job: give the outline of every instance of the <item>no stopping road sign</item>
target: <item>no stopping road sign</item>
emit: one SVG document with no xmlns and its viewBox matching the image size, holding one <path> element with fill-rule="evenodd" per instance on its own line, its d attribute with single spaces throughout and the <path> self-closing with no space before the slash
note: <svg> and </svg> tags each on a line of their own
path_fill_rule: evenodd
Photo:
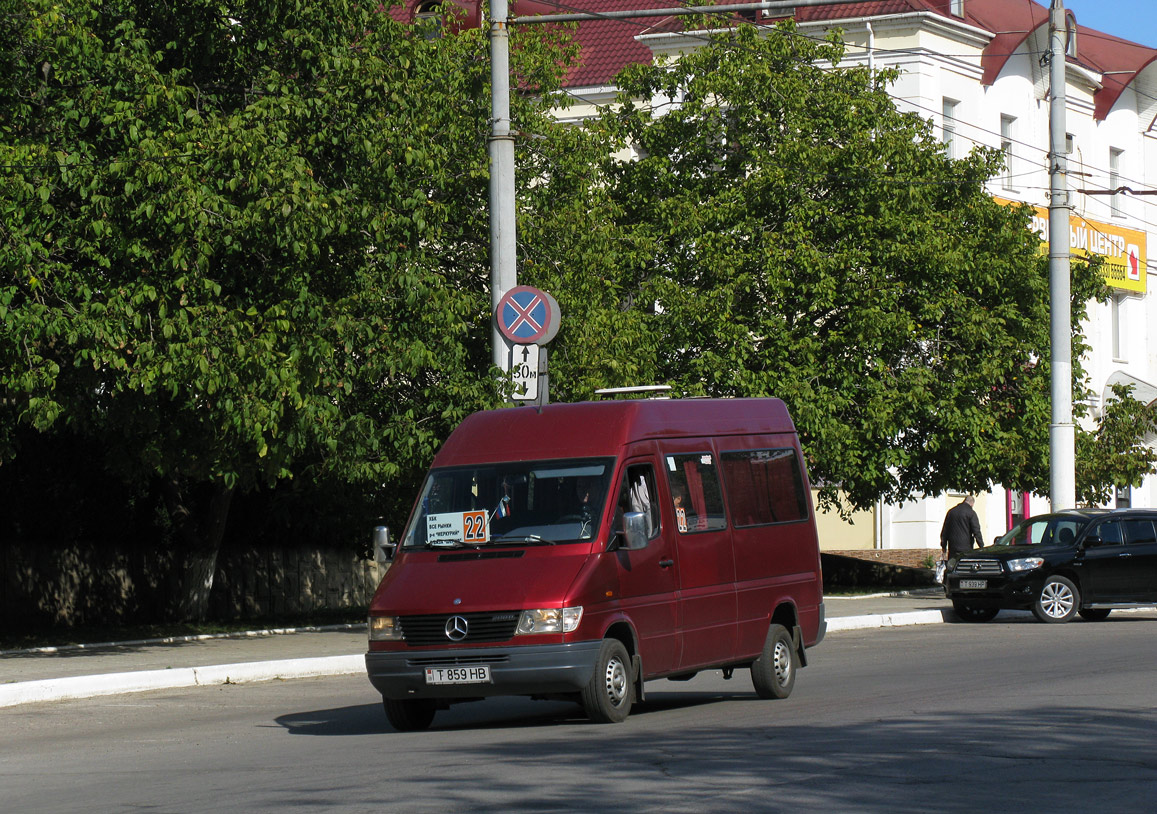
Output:
<svg viewBox="0 0 1157 814">
<path fill-rule="evenodd" d="M 513 344 L 546 344 L 558 333 L 560 318 L 558 305 L 554 297 L 534 287 L 519 285 L 506 292 L 496 306 L 494 316 L 499 330 L 505 338 Z"/>
</svg>

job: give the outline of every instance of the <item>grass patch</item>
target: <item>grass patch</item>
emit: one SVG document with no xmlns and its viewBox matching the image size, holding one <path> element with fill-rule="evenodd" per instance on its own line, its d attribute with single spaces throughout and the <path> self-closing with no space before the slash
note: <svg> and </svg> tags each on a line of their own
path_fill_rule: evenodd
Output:
<svg viewBox="0 0 1157 814">
<path fill-rule="evenodd" d="M 302 615 L 268 617 L 231 621 L 209 621 L 201 623 L 166 623 L 123 625 L 96 625 L 71 628 L 49 627 L 16 631 L 0 630 L 0 650 L 16 650 L 43 647 L 50 647 L 203 635 L 218 635 L 276 628 L 308 627 L 355 623 L 365 623 L 366 609 L 350 609 L 337 611 L 324 611 Z"/>
</svg>

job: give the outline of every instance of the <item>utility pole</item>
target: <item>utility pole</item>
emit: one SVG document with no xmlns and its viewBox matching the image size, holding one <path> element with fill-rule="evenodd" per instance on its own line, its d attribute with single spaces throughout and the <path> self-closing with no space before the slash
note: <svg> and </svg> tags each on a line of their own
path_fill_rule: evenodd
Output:
<svg viewBox="0 0 1157 814">
<path fill-rule="evenodd" d="M 511 131 L 508 0 L 490 0 L 490 44 L 492 101 L 491 108 L 491 133 L 488 144 L 490 167 L 490 185 L 489 189 L 491 264 L 491 314 L 495 311 L 506 292 L 517 286 L 515 216 L 515 160 L 514 139 Z M 497 325 L 493 323 L 491 331 L 492 363 L 506 372 L 510 367 L 509 349 Z"/>
<path fill-rule="evenodd" d="M 1076 507 L 1075 473 L 1075 432 L 1072 407 L 1072 354 L 1070 244 L 1070 206 L 1067 173 L 1066 68 L 1066 45 L 1067 25 L 1063 0 L 1052 0 L 1049 19 L 1050 111 L 1050 155 L 1049 252 L 1051 367 L 1050 480 L 1051 507 L 1053 511 Z"/>
</svg>

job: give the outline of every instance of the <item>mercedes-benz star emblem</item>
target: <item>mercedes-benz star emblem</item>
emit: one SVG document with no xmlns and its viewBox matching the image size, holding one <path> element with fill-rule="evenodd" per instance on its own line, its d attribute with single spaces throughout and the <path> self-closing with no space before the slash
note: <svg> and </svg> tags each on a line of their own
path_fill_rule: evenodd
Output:
<svg viewBox="0 0 1157 814">
<path fill-rule="evenodd" d="M 444 628 L 446 636 L 453 641 L 461 641 L 467 636 L 469 624 L 467 619 L 461 616 L 456 615 L 449 618 L 446 623 Z"/>
</svg>

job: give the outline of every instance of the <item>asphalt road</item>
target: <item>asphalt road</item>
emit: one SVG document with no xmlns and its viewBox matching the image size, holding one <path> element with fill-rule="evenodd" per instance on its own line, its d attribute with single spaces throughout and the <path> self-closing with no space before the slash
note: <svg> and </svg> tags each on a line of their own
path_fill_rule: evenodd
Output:
<svg viewBox="0 0 1157 814">
<path fill-rule="evenodd" d="M 390 730 L 371 685 L 360 676 L 200 688 L 0 709 L 0 796 L 5 811 L 372 811 L 431 812 L 499 811 L 704 812 L 745 810 L 807 812 L 1139 812 L 1153 810 L 1157 796 L 1157 646 L 1157 616 L 1151 613 L 1052 627 L 1023 617 L 981 625 L 954 624 L 844 632 L 816 648 L 787 701 L 758 701 L 746 673 L 725 682 L 717 671 L 686 683 L 653 682 L 646 701 L 624 725 L 589 725 L 571 704 L 500 698 L 442 711 L 426 733 L 399 734 Z"/>
</svg>

